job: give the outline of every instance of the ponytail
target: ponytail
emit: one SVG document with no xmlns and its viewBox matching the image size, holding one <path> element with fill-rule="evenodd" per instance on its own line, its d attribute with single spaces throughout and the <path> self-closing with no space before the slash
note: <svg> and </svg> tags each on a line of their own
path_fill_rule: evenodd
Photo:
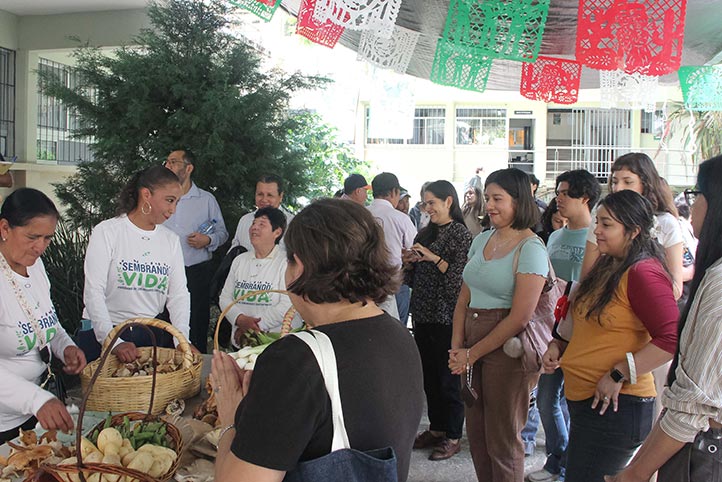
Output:
<svg viewBox="0 0 722 482">
<path fill-rule="evenodd" d="M 154 189 L 173 183 L 179 183 L 177 176 L 170 170 L 162 166 L 153 166 L 144 170 L 134 174 L 118 195 L 117 204 L 116 215 L 127 214 L 137 209 L 141 188 L 148 188 L 152 193 Z"/>
</svg>

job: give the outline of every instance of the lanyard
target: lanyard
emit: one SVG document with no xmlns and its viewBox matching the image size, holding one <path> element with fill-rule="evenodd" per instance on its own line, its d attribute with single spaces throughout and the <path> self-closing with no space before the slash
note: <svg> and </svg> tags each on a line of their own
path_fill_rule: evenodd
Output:
<svg viewBox="0 0 722 482">
<path fill-rule="evenodd" d="M 38 321 L 33 311 L 30 307 L 24 294 L 22 289 L 19 285 L 13 272 L 6 260 L 4 256 L 0 253 L 0 267 L 5 275 L 15 294 L 17 300 L 24 312 L 35 333 L 41 350 L 45 348 L 47 344 L 42 336 L 42 331 L 38 323 Z"/>
</svg>

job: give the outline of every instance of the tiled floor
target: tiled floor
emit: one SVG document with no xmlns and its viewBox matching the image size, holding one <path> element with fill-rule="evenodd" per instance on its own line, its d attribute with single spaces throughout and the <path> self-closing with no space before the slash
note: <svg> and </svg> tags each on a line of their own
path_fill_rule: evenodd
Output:
<svg viewBox="0 0 722 482">
<path fill-rule="evenodd" d="M 433 461 L 427 460 L 431 450 L 414 450 L 412 454 L 408 482 L 472 482 L 477 481 L 466 437 L 462 439 L 461 453 L 445 461 Z M 525 459 L 525 473 L 527 474 L 543 467 L 545 461 L 543 429 L 540 427 L 537 437 L 537 447 L 534 454 Z M 428 419 L 423 416 L 419 432 L 428 428 Z"/>
</svg>

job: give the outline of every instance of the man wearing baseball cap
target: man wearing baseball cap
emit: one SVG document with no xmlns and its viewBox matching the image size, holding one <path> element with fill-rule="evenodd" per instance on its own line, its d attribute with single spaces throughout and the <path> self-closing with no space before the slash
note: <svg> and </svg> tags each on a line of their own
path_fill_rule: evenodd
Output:
<svg viewBox="0 0 722 482">
<path fill-rule="evenodd" d="M 372 188 L 361 174 L 354 173 L 345 179 L 344 184 L 344 193 L 341 197 L 341 199 L 350 200 L 364 206 L 366 202 L 368 194 L 366 193 Z"/>
<path fill-rule="evenodd" d="M 372 186 L 374 201 L 368 206 L 369 210 L 383 228 L 385 240 L 389 254 L 389 261 L 401 270 L 402 262 L 401 256 L 402 250 L 411 248 L 417 232 L 409 216 L 395 209 L 400 199 L 401 188 L 397 177 L 393 173 L 383 172 L 375 177 L 372 182 Z M 409 296 L 408 287 L 404 285 L 396 295 L 395 305 L 386 311 L 396 318 L 401 319 L 399 315 L 403 313 L 408 313 Z M 399 313 L 392 313 L 397 309 Z M 381 306 L 382 310 L 387 307 Z"/>
</svg>

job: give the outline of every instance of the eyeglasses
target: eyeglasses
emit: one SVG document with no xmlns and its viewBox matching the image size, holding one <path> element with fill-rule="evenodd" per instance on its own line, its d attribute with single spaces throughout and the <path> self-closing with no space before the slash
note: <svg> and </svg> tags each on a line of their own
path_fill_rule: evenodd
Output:
<svg viewBox="0 0 722 482">
<path fill-rule="evenodd" d="M 184 166 L 188 165 L 189 163 L 185 161 L 181 160 L 165 160 L 167 161 L 163 161 L 162 165 L 165 167 L 172 166 L 180 164 Z"/>
<path fill-rule="evenodd" d="M 703 195 L 702 191 L 690 189 L 685 189 L 684 192 L 685 202 L 686 200 L 687 205 L 691 207 L 695 203 L 697 196 L 702 195 Z"/>
</svg>

